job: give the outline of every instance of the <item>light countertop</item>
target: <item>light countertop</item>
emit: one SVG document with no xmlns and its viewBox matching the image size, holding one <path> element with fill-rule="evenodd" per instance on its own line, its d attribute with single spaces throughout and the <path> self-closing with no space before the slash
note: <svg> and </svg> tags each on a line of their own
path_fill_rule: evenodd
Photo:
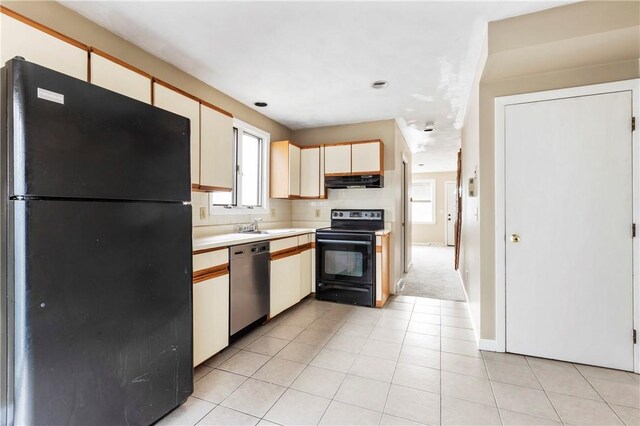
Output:
<svg viewBox="0 0 640 426">
<path fill-rule="evenodd" d="M 261 241 L 283 238 L 312 233 L 314 233 L 316 229 L 306 228 L 286 228 L 280 229 L 265 230 L 263 234 L 241 233 L 224 234 L 206 237 L 193 238 L 193 251 L 204 250 L 224 247 Z"/>
</svg>

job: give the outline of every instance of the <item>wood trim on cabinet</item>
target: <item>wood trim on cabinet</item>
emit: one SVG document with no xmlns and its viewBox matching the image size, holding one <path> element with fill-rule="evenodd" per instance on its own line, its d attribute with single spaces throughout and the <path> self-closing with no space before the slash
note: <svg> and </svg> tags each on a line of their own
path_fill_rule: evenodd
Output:
<svg viewBox="0 0 640 426">
<path fill-rule="evenodd" d="M 232 188 L 213 186 L 203 185 L 199 185 L 199 190 L 207 192 L 209 191 L 232 192 Z"/>
<path fill-rule="evenodd" d="M 205 106 L 218 112 L 229 117 L 233 118 L 233 115 L 229 112 L 206 101 L 200 99 L 200 103 Z"/>
<path fill-rule="evenodd" d="M 306 243 L 306 244 L 298 246 L 298 252 L 300 253 L 304 252 L 313 248 L 312 245 L 312 243 Z"/>
<path fill-rule="evenodd" d="M 220 271 L 224 271 L 228 272 L 229 270 L 229 263 L 225 263 L 225 264 L 218 265 L 211 267 L 203 269 L 197 271 L 193 271 L 193 278 L 195 279 L 202 276 L 209 275 L 220 272 Z"/>
<path fill-rule="evenodd" d="M 132 65 L 109 54 L 95 47 L 91 46 L 89 49 L 90 53 L 95 53 L 95 54 L 111 61 L 123 67 L 139 74 L 149 79 L 153 79 L 152 75 Z"/>
<path fill-rule="evenodd" d="M 382 139 L 371 139 L 367 140 L 347 141 L 336 142 L 336 143 L 325 144 L 325 146 L 344 145 L 364 144 L 367 143 L 379 142 L 382 143 Z"/>
<path fill-rule="evenodd" d="M 193 251 L 192 254 L 195 255 L 207 253 L 217 251 L 223 250 L 227 250 L 228 249 L 227 245 L 222 247 L 210 248 L 206 249 L 202 249 Z"/>
<path fill-rule="evenodd" d="M 314 241 L 309 243 L 310 244 L 312 249 L 315 249 L 316 247 L 316 242 Z"/>
<path fill-rule="evenodd" d="M 225 269 L 221 269 L 218 271 L 210 273 L 211 274 L 202 275 L 193 278 L 193 284 L 197 284 L 197 283 L 220 277 L 229 274 L 229 272 L 228 267 L 225 271 Z"/>
<path fill-rule="evenodd" d="M 356 176 L 371 175 L 382 175 L 384 174 L 382 170 L 378 170 L 374 171 L 369 171 L 353 172 L 348 175 L 352 176 Z"/>
<path fill-rule="evenodd" d="M 376 246 L 376 253 L 382 253 L 382 246 Z"/>
<path fill-rule="evenodd" d="M 53 29 L 37 22 L 18 13 L 4 6 L 0 5 L 0 12 L 32 27 L 48 34 L 52 36 L 77 47 L 84 50 L 89 51 L 89 46 L 86 45 Z"/>
<path fill-rule="evenodd" d="M 201 99 L 193 95 L 166 82 L 155 77 L 153 77 L 153 81 L 157 84 L 158 84 L 166 88 L 174 91 L 180 94 L 197 102 L 201 102 Z"/>
<path fill-rule="evenodd" d="M 87 82 L 90 83 L 91 83 L 91 52 L 89 48 L 87 51 Z"/>
<path fill-rule="evenodd" d="M 330 176 L 328 177 L 337 176 L 352 176 L 352 173 L 325 173 L 325 177 Z"/>
<path fill-rule="evenodd" d="M 324 145 L 311 145 L 307 146 L 297 146 L 301 149 L 317 149 L 322 147 Z"/>
<path fill-rule="evenodd" d="M 295 246 L 290 248 L 278 251 L 270 254 L 270 259 L 271 261 L 278 260 L 299 254 L 298 246 Z"/>
<path fill-rule="evenodd" d="M 383 306 L 390 294 L 390 252 L 390 234 L 382 235 L 382 251 L 381 255 L 382 259 L 381 271 L 382 279 L 381 287 L 382 293 L 382 304 Z"/>
</svg>

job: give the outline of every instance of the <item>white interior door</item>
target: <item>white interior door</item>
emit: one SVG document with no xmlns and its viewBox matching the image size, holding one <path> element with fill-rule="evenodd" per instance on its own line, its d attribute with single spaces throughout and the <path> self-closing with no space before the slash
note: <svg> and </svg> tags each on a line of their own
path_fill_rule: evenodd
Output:
<svg viewBox="0 0 640 426">
<path fill-rule="evenodd" d="M 452 181 L 447 181 L 445 184 L 446 215 L 446 244 L 449 246 L 455 246 L 455 225 L 457 213 L 457 197 L 456 182 Z"/>
<path fill-rule="evenodd" d="M 617 92 L 511 105 L 505 106 L 506 331 L 506 351 L 626 370 L 633 370 L 633 317 L 632 176 L 631 91 Z"/>
</svg>

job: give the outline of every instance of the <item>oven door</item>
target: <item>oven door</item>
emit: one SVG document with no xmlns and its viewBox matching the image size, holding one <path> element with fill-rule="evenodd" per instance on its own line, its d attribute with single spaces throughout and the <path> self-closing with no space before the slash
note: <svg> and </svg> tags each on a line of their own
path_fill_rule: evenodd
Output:
<svg viewBox="0 0 640 426">
<path fill-rule="evenodd" d="M 345 233 L 336 234 L 318 233 L 316 242 L 317 256 L 317 280 L 323 282 L 365 285 L 373 285 L 375 274 L 375 255 L 374 251 L 375 243 L 373 234 Z"/>
</svg>

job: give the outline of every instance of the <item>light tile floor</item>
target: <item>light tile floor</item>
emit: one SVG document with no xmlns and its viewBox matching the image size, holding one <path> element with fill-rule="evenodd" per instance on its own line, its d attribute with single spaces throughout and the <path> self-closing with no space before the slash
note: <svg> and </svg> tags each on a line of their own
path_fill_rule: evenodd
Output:
<svg viewBox="0 0 640 426">
<path fill-rule="evenodd" d="M 372 309 L 317 301 L 309 298 L 249 334 L 195 369 L 195 391 L 186 403 L 161 421 L 160 425 L 316 425 L 407 425 L 416 424 L 439 425 L 550 425 L 559 424 L 584 425 L 640 425 L 640 376 L 626 372 L 509 354 L 478 351 L 465 303 L 404 296 L 398 296 L 389 301 L 384 309 Z"/>
</svg>

